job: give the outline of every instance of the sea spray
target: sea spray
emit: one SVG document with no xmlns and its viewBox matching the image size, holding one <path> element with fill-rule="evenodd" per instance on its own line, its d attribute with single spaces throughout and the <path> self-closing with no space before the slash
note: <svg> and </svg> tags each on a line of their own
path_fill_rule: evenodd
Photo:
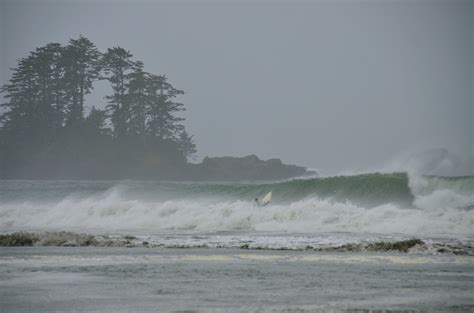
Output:
<svg viewBox="0 0 474 313">
<path fill-rule="evenodd" d="M 41 181 L 1 181 L 0 206 L 0 230 L 68 230 L 112 232 L 191 232 L 241 231 L 300 233 L 340 232 L 421 235 L 471 235 L 474 224 L 474 194 L 472 190 L 474 177 L 451 178 L 409 175 L 400 173 L 390 174 L 373 174 L 304 179 L 272 183 L 184 183 L 137 181 L 111 182 Z M 274 195 L 273 203 L 265 207 L 256 207 L 251 200 L 271 190 Z"/>
</svg>

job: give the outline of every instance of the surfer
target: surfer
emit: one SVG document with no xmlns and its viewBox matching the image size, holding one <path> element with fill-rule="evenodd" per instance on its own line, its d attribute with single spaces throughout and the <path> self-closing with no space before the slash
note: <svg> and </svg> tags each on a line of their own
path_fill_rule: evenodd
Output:
<svg viewBox="0 0 474 313">
<path fill-rule="evenodd" d="M 259 199 L 257 196 L 254 200 L 254 205 L 259 206 L 265 206 L 269 204 L 271 201 L 272 193 L 271 191 L 265 195 L 262 199 L 263 200 L 259 200 Z"/>
<path fill-rule="evenodd" d="M 254 199 L 254 205 L 256 206 L 260 206 L 260 203 L 258 197 Z"/>
</svg>

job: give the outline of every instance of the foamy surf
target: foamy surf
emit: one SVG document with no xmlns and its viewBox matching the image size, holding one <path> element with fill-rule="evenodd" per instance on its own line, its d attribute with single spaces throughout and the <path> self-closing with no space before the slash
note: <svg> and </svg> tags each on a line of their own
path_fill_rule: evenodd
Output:
<svg viewBox="0 0 474 313">
<path fill-rule="evenodd" d="M 347 244 L 360 244 L 387 239 L 402 240 L 415 237 L 430 241 L 458 246 L 470 246 L 473 241 L 474 217 L 474 177 L 463 177 L 453 178 L 374 173 L 361 175 L 303 179 L 273 183 L 179 183 L 128 181 L 122 182 L 98 181 L 1 181 L 0 212 L 0 228 L 1 232 L 24 231 L 70 231 L 96 234 L 129 234 L 162 246 L 205 247 L 239 247 L 246 244 L 253 248 L 298 249 L 312 247 L 335 246 Z M 262 196 L 269 191 L 273 191 L 273 202 L 265 207 L 256 206 L 253 202 L 254 197 Z M 346 236 L 355 240 L 340 240 Z"/>
</svg>

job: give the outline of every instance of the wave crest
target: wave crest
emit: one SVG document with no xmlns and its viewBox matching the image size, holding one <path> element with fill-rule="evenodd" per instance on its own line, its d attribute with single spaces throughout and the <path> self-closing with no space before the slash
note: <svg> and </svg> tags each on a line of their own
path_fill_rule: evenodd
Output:
<svg viewBox="0 0 474 313">
<path fill-rule="evenodd" d="M 193 184 L 138 182 L 123 182 L 116 186 L 112 183 L 107 187 L 102 183 L 93 188 L 95 182 L 81 184 L 87 187 L 85 192 L 77 192 L 77 183 L 72 187 L 66 182 L 61 185 L 51 181 L 57 188 L 45 188 L 43 181 L 41 191 L 35 191 L 34 184 L 11 184 L 2 189 L 24 197 L 14 196 L 0 202 L 0 228 L 5 229 L 25 229 L 109 231 L 131 231 L 162 232 L 178 230 L 203 232 L 226 231 L 268 231 L 296 233 L 349 232 L 359 233 L 442 234 L 472 234 L 474 223 L 474 177 L 449 178 L 435 177 L 414 177 L 403 174 L 367 174 L 352 176 L 343 176 L 258 184 Z M 256 207 L 251 200 L 271 190 L 274 195 L 274 203 L 265 207 Z M 48 197 L 50 190 L 55 190 L 54 196 Z"/>
</svg>

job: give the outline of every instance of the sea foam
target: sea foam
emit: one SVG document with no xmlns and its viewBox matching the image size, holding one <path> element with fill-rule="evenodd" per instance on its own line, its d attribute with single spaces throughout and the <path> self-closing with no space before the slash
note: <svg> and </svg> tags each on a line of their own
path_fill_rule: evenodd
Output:
<svg viewBox="0 0 474 313">
<path fill-rule="evenodd" d="M 338 232 L 420 235 L 471 235 L 474 227 L 474 195 L 469 192 L 474 179 L 470 177 L 454 179 L 445 179 L 437 177 L 410 177 L 408 184 L 412 202 L 378 201 L 369 206 L 362 205 L 361 196 L 376 197 L 383 199 L 392 182 L 397 192 L 388 191 L 388 196 L 405 195 L 402 187 L 398 186 L 400 177 L 388 177 L 378 174 L 337 178 L 329 181 L 325 178 L 277 183 L 225 185 L 189 184 L 176 184 L 166 185 L 168 189 L 183 189 L 181 197 L 179 190 L 164 199 L 159 196 L 142 197 L 129 189 L 140 189 L 140 184 L 120 183 L 104 190 L 88 193 L 72 193 L 48 200 L 44 195 L 40 202 L 30 198 L 2 201 L 0 205 L 0 228 L 5 231 L 10 229 L 31 230 L 69 230 L 113 232 L 119 231 L 140 232 L 181 232 L 252 231 L 294 233 L 315 233 Z M 300 196 L 287 201 L 282 196 L 266 207 L 255 206 L 252 201 L 255 193 L 273 189 L 285 193 L 295 192 Z M 348 194 L 343 198 L 339 192 L 326 192 L 332 188 L 339 188 L 337 184 L 348 184 L 352 186 L 359 184 L 373 184 L 367 181 L 375 179 L 379 185 L 387 184 L 376 190 L 367 190 L 363 186 L 346 188 Z M 362 194 L 350 194 L 354 190 Z M 189 196 L 190 189 L 195 191 Z"/>
</svg>

